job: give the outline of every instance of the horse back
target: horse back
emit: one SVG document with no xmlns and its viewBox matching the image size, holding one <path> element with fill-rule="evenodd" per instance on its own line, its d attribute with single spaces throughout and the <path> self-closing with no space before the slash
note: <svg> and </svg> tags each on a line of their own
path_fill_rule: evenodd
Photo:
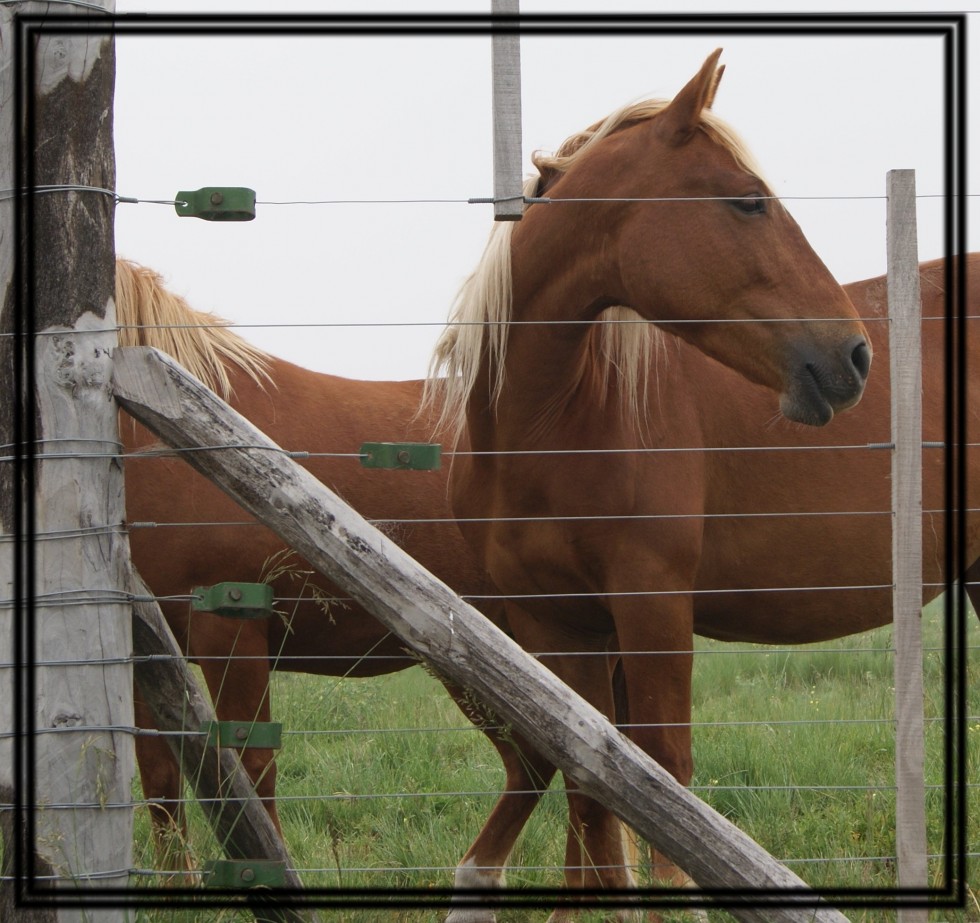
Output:
<svg viewBox="0 0 980 923">
<path fill-rule="evenodd" d="M 141 426 L 124 418 L 121 428 L 127 451 L 127 519 L 139 525 L 132 529 L 133 560 L 156 596 L 179 598 L 163 604 L 170 625 L 191 656 L 227 655 L 227 630 L 209 616 L 191 612 L 185 598 L 192 588 L 224 581 L 272 582 L 280 617 L 268 621 L 268 648 L 278 658 L 277 668 L 307 672 L 364 675 L 391 671 L 404 656 L 404 645 L 330 581 L 312 572 L 306 562 L 287 553 L 281 538 L 253 521 L 231 498 L 178 457 L 140 457 L 157 443 Z M 271 384 L 262 384 L 232 369 L 232 406 L 286 451 L 301 453 L 300 464 L 442 580 L 463 594 L 488 595 L 488 579 L 451 518 L 446 467 L 433 471 L 367 469 L 358 459 L 363 442 L 429 442 L 434 436 L 430 419 L 419 415 L 422 382 L 357 381 L 316 373 L 277 359 L 270 363 Z"/>
</svg>

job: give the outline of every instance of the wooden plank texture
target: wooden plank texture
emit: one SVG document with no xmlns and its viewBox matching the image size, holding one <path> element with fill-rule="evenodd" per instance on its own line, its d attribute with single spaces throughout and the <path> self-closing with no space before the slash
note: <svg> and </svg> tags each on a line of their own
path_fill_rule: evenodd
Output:
<svg viewBox="0 0 980 923">
<path fill-rule="evenodd" d="M 780 889 L 779 900 L 785 903 L 792 889 L 800 895 L 796 906 L 761 906 L 758 896 L 730 909 L 738 919 L 774 923 L 843 921 L 844 917 L 808 892 L 803 882 L 728 821 L 708 807 L 608 723 L 603 716 L 332 493 L 253 426 L 162 353 L 145 347 L 116 350 L 114 392 L 125 410 L 174 448 L 189 450 L 184 457 L 370 611 L 432 665 L 436 671 L 471 690 L 499 715 L 538 743 L 540 750 L 579 784 L 690 873 L 702 887 L 722 889 Z"/>
</svg>

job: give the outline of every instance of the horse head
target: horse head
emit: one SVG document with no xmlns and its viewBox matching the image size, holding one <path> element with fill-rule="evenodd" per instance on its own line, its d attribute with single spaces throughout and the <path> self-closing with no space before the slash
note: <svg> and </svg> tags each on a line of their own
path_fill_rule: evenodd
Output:
<svg viewBox="0 0 980 923">
<path fill-rule="evenodd" d="M 568 298 L 586 317 L 614 304 L 628 307 L 749 378 L 778 392 L 782 414 L 795 421 L 820 426 L 860 400 L 873 356 L 867 333 L 848 297 L 812 249 L 795 221 L 770 189 L 738 135 L 710 110 L 724 69 L 718 65 L 719 48 L 672 101 L 653 100 L 627 106 L 566 142 L 554 157 L 536 158 L 550 205 L 533 205 L 513 234 L 515 300 L 521 286 L 534 290 L 518 273 L 529 273 L 532 259 L 554 276 L 556 265 L 566 264 L 565 295 L 550 285 L 549 298 Z"/>
</svg>

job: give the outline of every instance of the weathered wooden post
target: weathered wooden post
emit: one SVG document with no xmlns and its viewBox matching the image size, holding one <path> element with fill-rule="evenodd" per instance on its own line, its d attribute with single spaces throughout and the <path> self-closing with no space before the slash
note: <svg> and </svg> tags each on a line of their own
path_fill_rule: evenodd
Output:
<svg viewBox="0 0 980 923">
<path fill-rule="evenodd" d="M 493 127 L 494 167 L 494 220 L 519 220 L 523 213 L 521 79 L 520 50 L 520 37 L 518 32 L 494 31 L 492 35 Z M 519 15 L 519 0 L 492 0 L 492 16 L 512 19 Z"/>
<path fill-rule="evenodd" d="M 16 192 L 4 202 L 0 280 L 3 302 L 0 375 L 12 400 L 4 401 L 0 438 L 7 460 L 0 465 L 0 523 L 4 532 L 0 630 L 4 703 L 0 768 L 0 788 L 5 802 L 14 801 L 13 838 L 22 837 L 23 851 L 5 842 L 5 866 L 17 872 L 7 897 L 20 909 L 44 902 L 57 906 L 58 921 L 90 919 L 92 912 L 67 902 L 98 904 L 98 889 L 127 887 L 131 865 L 133 744 L 132 735 L 131 609 L 128 600 L 128 541 L 122 526 L 124 514 L 116 406 L 111 395 L 111 355 L 115 344 L 113 213 L 115 174 L 113 136 L 114 46 L 102 13 L 88 6 L 59 6 L 54 17 L 46 3 L 2 7 L 3 188 Z M 99 908 L 99 923 L 125 919 L 126 910 Z M 11 661 L 30 658 L 33 667 L 12 669 Z M 113 12 L 113 0 L 100 0 L 105 12 Z M 22 916 L 7 905 L 11 920 Z M 18 75 L 24 82 L 15 100 Z M 12 541 L 18 531 L 29 540 Z"/>
<path fill-rule="evenodd" d="M 922 524 L 921 311 L 914 170 L 890 170 L 887 180 L 887 274 L 891 368 L 892 496 L 893 524 L 893 601 L 896 707 L 896 839 L 899 885 L 903 890 L 928 888 L 924 791 L 923 678 L 921 623 L 922 591 Z M 900 923 L 926 923 L 928 910 L 914 908 L 899 910 Z"/>
</svg>

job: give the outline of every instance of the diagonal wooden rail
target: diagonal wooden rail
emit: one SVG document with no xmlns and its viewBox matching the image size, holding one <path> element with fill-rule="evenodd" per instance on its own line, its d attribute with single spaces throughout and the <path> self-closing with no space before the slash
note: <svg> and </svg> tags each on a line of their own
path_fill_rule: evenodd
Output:
<svg viewBox="0 0 980 923">
<path fill-rule="evenodd" d="M 125 410 L 175 449 L 186 449 L 186 460 L 277 533 L 316 568 L 359 601 L 443 675 L 475 693 L 502 718 L 538 742 L 540 750 L 588 792 L 689 873 L 702 888 L 725 896 L 734 917 L 752 923 L 839 923 L 846 920 L 758 844 L 674 780 L 663 768 L 622 735 L 596 710 L 290 458 L 275 444 L 165 355 L 148 347 L 118 349 L 114 356 L 114 393 Z"/>
</svg>

